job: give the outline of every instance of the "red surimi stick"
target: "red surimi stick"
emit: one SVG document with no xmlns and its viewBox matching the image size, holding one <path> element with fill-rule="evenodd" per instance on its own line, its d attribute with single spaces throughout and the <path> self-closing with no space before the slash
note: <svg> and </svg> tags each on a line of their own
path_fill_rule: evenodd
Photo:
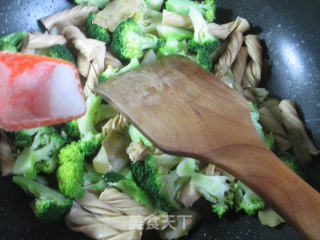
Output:
<svg viewBox="0 0 320 240">
<path fill-rule="evenodd" d="M 55 124 L 71 120 L 82 116 L 86 110 L 80 79 L 76 67 L 70 62 L 59 59 L 36 55 L 31 55 L 19 53 L 4 52 L 0 52 L 0 128 L 10 131 Z"/>
</svg>

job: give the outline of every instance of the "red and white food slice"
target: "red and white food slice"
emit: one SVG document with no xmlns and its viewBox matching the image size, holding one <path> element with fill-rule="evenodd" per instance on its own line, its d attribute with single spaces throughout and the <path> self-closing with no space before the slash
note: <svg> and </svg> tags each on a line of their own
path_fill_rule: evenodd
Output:
<svg viewBox="0 0 320 240">
<path fill-rule="evenodd" d="M 11 131 L 42 126 L 56 124 L 74 119 L 83 115 L 86 110 L 80 79 L 76 67 L 70 62 L 58 59 L 42 56 L 17 53 L 4 52 L 0 52 L 0 128 Z"/>
</svg>

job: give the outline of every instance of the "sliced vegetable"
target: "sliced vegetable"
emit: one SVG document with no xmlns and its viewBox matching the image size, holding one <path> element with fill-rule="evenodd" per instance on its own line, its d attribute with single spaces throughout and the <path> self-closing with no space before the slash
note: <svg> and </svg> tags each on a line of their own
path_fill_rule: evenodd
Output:
<svg viewBox="0 0 320 240">
<path fill-rule="evenodd" d="M 142 0 L 113 0 L 112 2 L 105 7 L 102 11 L 98 12 L 96 17 L 93 22 L 93 23 L 105 28 L 112 32 L 115 30 L 115 29 L 120 23 L 128 18 L 132 17 L 142 2 Z"/>
<path fill-rule="evenodd" d="M 262 225 L 266 225 L 270 227 L 275 227 L 284 222 L 286 221 L 272 209 L 269 207 L 266 208 L 262 210 L 259 210 L 258 215 L 258 217 Z"/>
<path fill-rule="evenodd" d="M 105 173 L 110 170 L 118 172 L 124 168 L 129 162 L 129 157 L 126 153 L 126 148 L 130 145 L 130 141 L 129 137 L 117 130 L 112 130 L 108 132 L 107 137 L 103 140 L 101 148 L 98 154 L 93 160 L 93 165 L 95 170 L 100 173 Z"/>
</svg>

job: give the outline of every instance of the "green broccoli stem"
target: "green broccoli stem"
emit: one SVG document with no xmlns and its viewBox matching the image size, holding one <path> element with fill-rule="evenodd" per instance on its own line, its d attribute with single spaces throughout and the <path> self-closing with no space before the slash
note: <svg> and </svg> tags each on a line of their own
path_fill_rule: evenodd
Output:
<svg viewBox="0 0 320 240">
<path fill-rule="evenodd" d="M 191 8 L 193 9 L 190 9 L 189 16 L 190 17 L 194 27 L 194 40 L 201 43 L 206 41 L 208 39 L 214 38 L 213 37 L 209 32 L 209 30 L 207 24 L 204 19 L 201 13 L 195 9 Z"/>
<path fill-rule="evenodd" d="M 156 11 L 160 11 L 163 4 L 164 0 L 145 0 L 146 4 L 152 9 Z"/>
<path fill-rule="evenodd" d="M 150 9 L 149 11 L 148 9 L 147 16 L 150 17 L 153 22 L 161 22 L 162 18 L 162 14 L 161 12 Z"/>
<path fill-rule="evenodd" d="M 59 192 L 48 187 L 42 183 L 19 176 L 13 176 L 13 182 L 17 184 L 27 193 L 34 196 L 35 198 L 31 205 L 31 206 L 36 217 L 42 222 L 47 223 L 55 221 L 62 217 L 70 208 L 72 204 L 72 200 L 69 199 Z"/>
<path fill-rule="evenodd" d="M 140 27 L 142 33 L 154 32 L 157 26 L 157 25 L 161 24 L 162 18 L 162 13 L 154 10 L 149 7 L 145 6 L 145 4 L 141 4 L 143 5 L 140 5 L 140 9 L 136 12 L 133 18 L 136 20 Z"/>
<path fill-rule="evenodd" d="M 95 171 L 93 167 L 89 164 L 85 162 L 84 165 L 85 173 L 84 171 L 84 176 L 85 180 L 90 181 L 92 183 L 96 183 L 100 181 L 101 180 L 103 180 L 102 176 L 103 175 Z"/>
<path fill-rule="evenodd" d="M 32 195 L 37 198 L 41 199 L 45 197 L 45 198 L 50 199 L 55 199 L 62 202 L 66 200 L 65 196 L 60 193 L 59 192 L 48 187 L 40 183 L 30 179 L 20 176 L 14 176 L 13 178 L 13 182 L 17 184 L 27 193 Z"/>
<path fill-rule="evenodd" d="M 152 36 L 151 34 L 148 34 L 144 35 L 149 37 L 144 37 L 140 38 L 141 40 L 141 47 L 144 51 L 144 49 L 149 49 L 158 48 L 159 46 L 159 40 L 153 37 Z"/>
<path fill-rule="evenodd" d="M 101 104 L 101 106 L 98 121 L 97 119 L 97 123 L 98 123 L 104 120 L 112 118 L 118 114 L 118 111 L 111 106 L 113 105 L 107 104 Z"/>
<path fill-rule="evenodd" d="M 251 119 L 254 126 L 258 134 L 267 146 L 272 150 L 273 150 L 274 146 L 274 138 L 272 133 L 265 135 L 263 130 L 262 126 L 259 121 L 260 117 L 259 110 L 258 112 L 257 104 L 250 102 L 249 101 L 250 113 Z"/>
<path fill-rule="evenodd" d="M 187 56 L 188 47 L 186 41 L 179 42 L 174 38 L 168 38 L 165 43 L 165 45 L 158 50 L 157 56 L 161 57 L 170 55 L 175 54 L 184 55 L 182 56 Z"/>
<path fill-rule="evenodd" d="M 151 149 L 154 149 L 154 146 L 151 141 L 147 139 L 135 126 L 131 124 L 129 127 L 129 135 L 132 142 L 137 142 L 141 141 L 142 142 Z"/>
<path fill-rule="evenodd" d="M 184 15 L 187 15 L 189 13 L 190 7 L 195 7 L 196 5 L 192 1 L 178 0 L 169 0 L 165 2 L 166 6 L 166 9 L 169 11 Z"/>
<path fill-rule="evenodd" d="M 168 39 L 169 38 L 173 38 L 179 41 L 187 39 L 192 39 L 193 37 L 193 32 L 186 30 L 182 28 L 175 27 L 167 25 L 158 25 L 156 29 L 160 38 Z"/>
<path fill-rule="evenodd" d="M 101 146 L 102 138 L 102 134 L 96 130 L 95 125 L 99 119 L 99 115 L 101 112 L 101 106 L 102 98 L 94 94 L 90 94 L 86 100 L 86 108 L 87 110 L 85 115 L 81 117 L 78 121 L 79 130 L 80 134 L 80 142 L 82 150 L 87 158 L 91 158 L 97 153 Z"/>
<path fill-rule="evenodd" d="M 24 175 L 29 178 L 33 178 L 36 177 L 37 173 L 38 172 L 34 170 L 34 166 L 38 159 L 38 155 L 33 151 L 32 151 L 31 147 L 26 147 L 28 148 L 24 148 L 24 149 L 18 157 L 16 161 L 13 169 L 13 173 L 15 174 Z"/>
<path fill-rule="evenodd" d="M 0 41 L 0 50 L 4 51 L 13 52 L 17 52 L 18 50 L 18 48 L 10 43 L 1 43 Z"/>
<path fill-rule="evenodd" d="M 189 0 L 168 0 L 166 3 L 166 9 L 169 11 L 184 15 L 188 15 L 189 14 L 191 9 L 195 9 L 201 13 L 209 22 L 211 22 L 215 19 L 215 15 L 216 5 L 214 0 L 205 0 L 200 2 Z"/>
<path fill-rule="evenodd" d="M 152 201 L 148 196 L 134 181 L 126 179 L 122 180 L 121 180 L 116 183 L 110 185 L 117 188 L 128 195 L 130 198 L 143 205 L 152 209 L 153 207 Z"/>
<path fill-rule="evenodd" d="M 111 1 L 109 0 L 74 0 L 75 3 L 79 5 L 84 5 L 97 6 L 101 9 L 102 9 Z"/>
<path fill-rule="evenodd" d="M 132 69 L 136 68 L 140 65 L 139 61 L 137 57 L 135 57 L 131 59 L 129 64 L 124 67 L 118 71 L 118 74 L 122 74 L 132 70 Z"/>
<path fill-rule="evenodd" d="M 132 175 L 130 169 L 127 173 L 123 173 L 127 176 L 114 172 L 108 172 L 102 176 L 107 185 L 114 187 L 118 189 L 129 196 L 130 198 L 151 209 L 153 209 L 153 201 L 149 197 L 136 183 L 133 179 Z"/>
<path fill-rule="evenodd" d="M 132 31 L 129 35 L 128 37 L 134 39 L 140 40 L 141 44 L 141 48 L 142 50 L 147 49 L 151 49 L 158 48 L 159 46 L 159 41 L 157 37 L 151 34 L 144 34 L 143 36 Z"/>
<path fill-rule="evenodd" d="M 114 75 L 115 77 L 118 73 L 117 74 L 118 69 L 113 67 L 112 65 L 108 65 L 107 69 L 101 74 L 100 75 L 98 79 L 98 82 L 101 83 L 113 77 Z"/>
<path fill-rule="evenodd" d="M 115 68 L 113 68 L 110 64 L 108 67 L 99 77 L 98 80 L 99 83 L 103 82 L 119 74 L 122 74 L 127 72 L 139 66 L 140 64 L 138 59 L 136 58 L 138 57 L 135 57 L 131 59 L 129 64 L 119 70 L 119 71 Z"/>
<path fill-rule="evenodd" d="M 99 111 L 100 106 L 102 101 L 102 98 L 101 97 L 94 94 L 90 94 L 87 99 L 86 101 L 86 105 L 87 111 L 85 115 L 79 119 L 79 128 L 80 134 L 81 136 L 85 135 L 89 133 L 96 134 L 98 134 L 97 130 L 95 128 L 95 119 L 96 115 Z"/>
<path fill-rule="evenodd" d="M 102 175 L 94 170 L 91 164 L 85 163 L 84 166 L 85 171 L 84 172 L 84 180 L 90 182 L 83 187 L 86 189 L 91 189 L 102 192 L 105 189 L 107 185 L 105 181 L 103 180 Z"/>
<path fill-rule="evenodd" d="M 26 31 L 20 31 L 22 32 L 17 32 L 5 35 L 0 38 L 0 50 L 4 50 L 8 51 L 17 52 L 22 47 L 24 38 L 27 36 L 28 32 Z"/>
</svg>

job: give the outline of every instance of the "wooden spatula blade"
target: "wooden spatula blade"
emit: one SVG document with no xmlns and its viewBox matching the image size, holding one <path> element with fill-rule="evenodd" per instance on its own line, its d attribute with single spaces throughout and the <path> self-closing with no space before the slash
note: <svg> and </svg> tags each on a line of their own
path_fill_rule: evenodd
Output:
<svg viewBox="0 0 320 240">
<path fill-rule="evenodd" d="M 213 75 L 192 62 L 188 59 L 180 56 L 171 56 L 143 66 L 127 73 L 111 79 L 99 85 L 96 92 L 112 103 L 156 145 L 162 150 L 169 153 L 194 157 L 213 163 L 228 171 L 249 186 L 275 209 L 304 236 L 310 239 L 316 240 L 320 239 L 320 195 L 287 167 L 267 148 L 257 133 L 251 121 L 248 104 L 238 93 L 226 86 Z"/>
<path fill-rule="evenodd" d="M 150 139 L 162 150 L 176 154 L 192 155 L 210 151 L 232 145 L 240 145 L 256 142 L 257 134 L 251 123 L 248 104 L 237 92 L 232 91 L 211 73 L 198 66 L 185 57 L 179 56 L 170 56 L 166 60 L 162 59 L 154 62 L 125 74 L 111 79 L 99 85 L 95 91 L 111 102 L 124 114 Z"/>
</svg>

